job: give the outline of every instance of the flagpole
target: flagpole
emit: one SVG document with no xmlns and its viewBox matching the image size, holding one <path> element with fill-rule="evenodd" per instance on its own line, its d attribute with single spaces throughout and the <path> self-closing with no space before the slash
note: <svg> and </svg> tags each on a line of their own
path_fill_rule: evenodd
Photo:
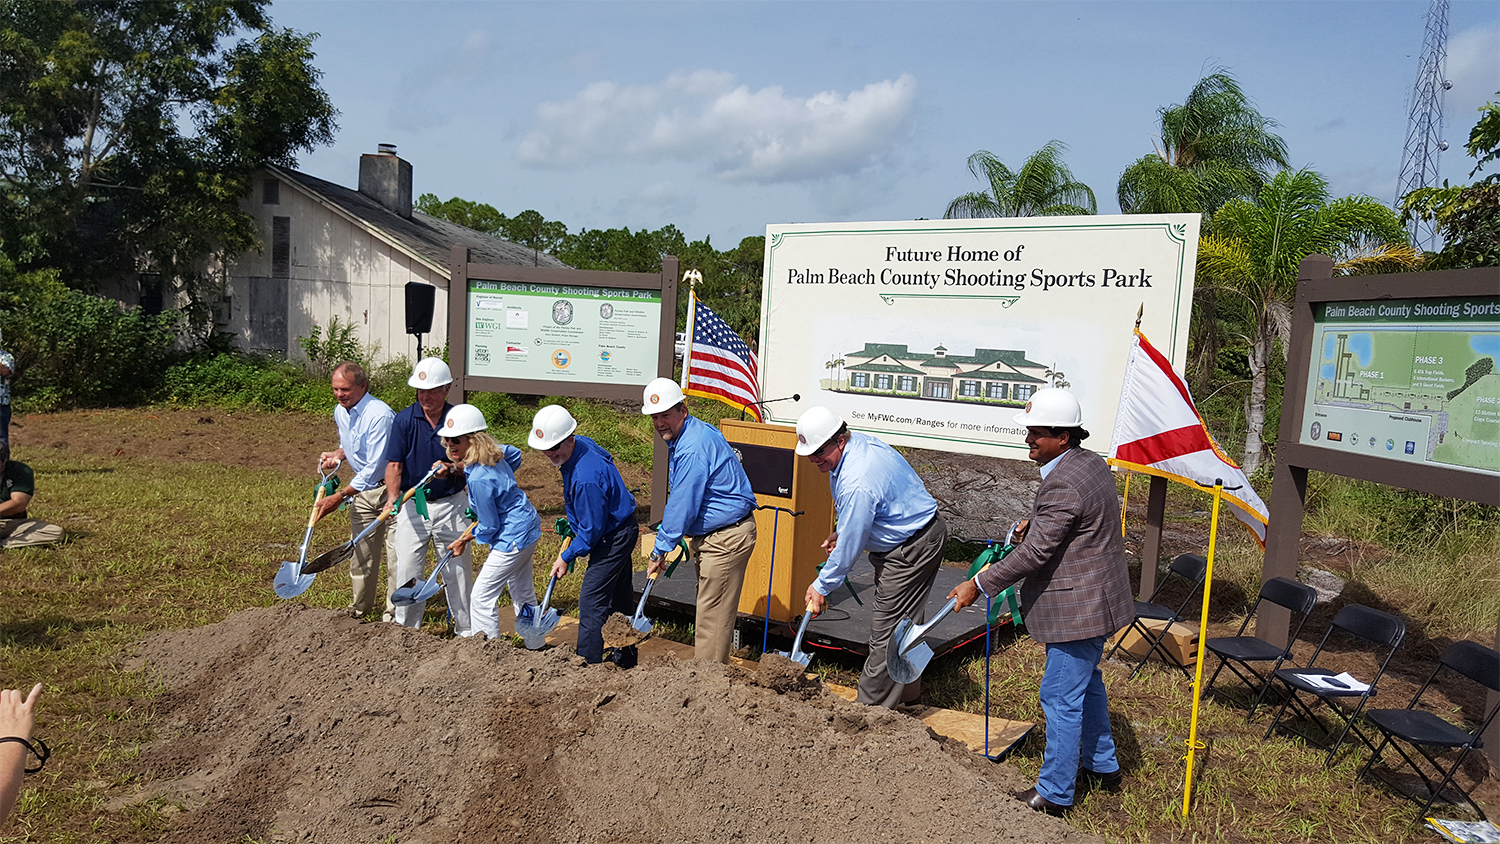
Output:
<svg viewBox="0 0 1500 844">
<path fill-rule="evenodd" d="M 685 391 L 688 386 L 692 347 L 694 333 L 696 305 L 696 285 L 702 278 L 701 272 L 695 268 L 691 268 L 684 273 L 683 280 L 689 284 L 690 290 L 690 299 L 687 317 L 684 345 L 683 363 L 680 386 Z"/>
<path fill-rule="evenodd" d="M 1127 467 L 1125 471 L 1125 478 L 1121 504 L 1121 535 L 1123 539 L 1126 534 L 1126 520 L 1128 508 L 1128 499 L 1131 476 L 1131 470 Z M 1134 332 L 1138 335 L 1144 311 L 1143 301 L 1138 308 L 1138 312 L 1134 326 Z"/>
<path fill-rule="evenodd" d="M 1182 813 L 1185 819 L 1189 815 L 1195 754 L 1199 746 L 1197 739 L 1198 716 L 1201 697 L 1204 656 L 1208 619 L 1219 512 L 1224 488 L 1222 479 L 1216 479 L 1213 488 L 1213 504 L 1199 629 L 1195 680 L 1193 686 L 1193 699 L 1190 723 L 1190 733 L 1187 743 L 1188 749 Z"/>
</svg>

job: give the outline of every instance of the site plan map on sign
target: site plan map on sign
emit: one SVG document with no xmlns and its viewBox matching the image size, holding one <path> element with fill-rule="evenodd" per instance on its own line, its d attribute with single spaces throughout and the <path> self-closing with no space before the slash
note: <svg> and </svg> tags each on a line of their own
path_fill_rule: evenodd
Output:
<svg viewBox="0 0 1500 844">
<path fill-rule="evenodd" d="M 1304 444 L 1411 462 L 1432 463 L 1490 474 L 1500 473 L 1500 297 L 1462 298 L 1323 303 L 1316 306 L 1314 316 L 1314 349 L 1301 435 Z"/>
<path fill-rule="evenodd" d="M 550 381 L 643 385 L 655 376 L 660 333 L 661 291 L 590 287 L 469 279 L 467 373 L 474 376 Z"/>
</svg>

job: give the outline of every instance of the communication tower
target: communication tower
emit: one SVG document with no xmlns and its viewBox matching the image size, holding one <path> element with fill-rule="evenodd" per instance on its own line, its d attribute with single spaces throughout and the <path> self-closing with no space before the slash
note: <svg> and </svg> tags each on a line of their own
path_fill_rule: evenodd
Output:
<svg viewBox="0 0 1500 844">
<path fill-rule="evenodd" d="M 1405 195 L 1418 188 L 1440 186 L 1439 155 L 1448 145 L 1442 138 L 1444 92 L 1452 87 L 1446 76 L 1446 45 L 1449 5 L 1448 0 L 1431 0 L 1427 14 L 1424 41 L 1415 83 L 1410 102 L 1409 120 L 1396 194 L 1396 207 Z M 1436 234 L 1433 222 L 1414 220 L 1408 225 L 1413 245 L 1421 249 L 1436 248 Z"/>
</svg>

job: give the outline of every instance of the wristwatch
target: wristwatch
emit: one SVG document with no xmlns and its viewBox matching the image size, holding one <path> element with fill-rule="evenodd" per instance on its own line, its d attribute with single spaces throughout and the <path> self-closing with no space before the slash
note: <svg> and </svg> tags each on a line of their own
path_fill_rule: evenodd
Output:
<svg viewBox="0 0 1500 844">
<path fill-rule="evenodd" d="M 649 561 L 654 563 L 662 560 L 664 555 L 660 552 L 653 549 L 649 556 Z"/>
</svg>

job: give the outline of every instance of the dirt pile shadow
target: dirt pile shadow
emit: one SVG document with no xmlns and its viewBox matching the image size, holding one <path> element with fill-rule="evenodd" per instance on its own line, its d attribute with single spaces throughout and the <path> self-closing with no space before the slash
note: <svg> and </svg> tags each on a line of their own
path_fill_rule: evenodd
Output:
<svg viewBox="0 0 1500 844">
<path fill-rule="evenodd" d="M 360 624 L 335 613 L 294 604 L 243 611 L 209 627 L 157 635 L 140 644 L 135 660 L 170 690 L 158 701 L 157 738 L 138 761 L 144 782 L 135 800 L 161 795 L 184 806 L 166 841 L 380 841 L 427 842 L 928 841 L 1065 842 L 1098 840 L 1020 805 L 1009 794 L 1028 785 L 1010 766 L 992 764 L 936 738 L 918 722 L 899 714 L 845 702 L 791 671 L 773 666 L 763 674 L 692 660 L 654 658 L 626 672 L 608 663 L 588 666 L 565 648 L 532 653 L 500 641 L 446 640 L 387 624 Z"/>
</svg>

